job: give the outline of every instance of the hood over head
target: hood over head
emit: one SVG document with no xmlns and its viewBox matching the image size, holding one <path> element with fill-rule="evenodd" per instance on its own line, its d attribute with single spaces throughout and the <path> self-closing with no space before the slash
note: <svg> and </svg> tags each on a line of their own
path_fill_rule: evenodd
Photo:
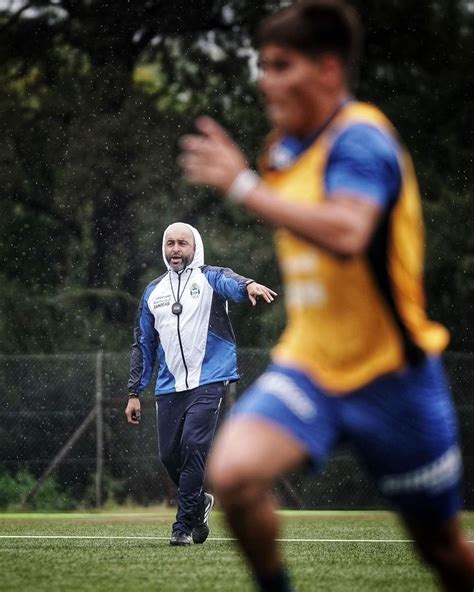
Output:
<svg viewBox="0 0 474 592">
<path fill-rule="evenodd" d="M 195 244 L 195 251 L 193 259 L 187 268 L 196 268 L 204 265 L 204 249 L 202 239 L 200 234 L 198 230 L 189 224 L 181 222 L 176 222 L 169 225 L 165 230 L 163 234 L 162 243 L 162 254 L 164 263 L 168 270 L 171 269 L 166 259 L 165 250 L 165 238 L 167 233 L 172 227 L 177 226 L 181 226 L 185 227 L 192 232 L 194 238 Z"/>
</svg>

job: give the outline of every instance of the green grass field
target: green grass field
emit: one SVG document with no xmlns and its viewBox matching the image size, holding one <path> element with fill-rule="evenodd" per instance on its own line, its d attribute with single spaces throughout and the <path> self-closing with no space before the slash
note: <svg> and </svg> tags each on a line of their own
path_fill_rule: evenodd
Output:
<svg viewBox="0 0 474 592">
<path fill-rule="evenodd" d="M 186 548 L 169 547 L 168 539 L 174 512 L 160 509 L 155 511 L 122 513 L 44 514 L 0 514 L 0 590 L 19 592 L 92 591 L 96 592 L 143 591 L 166 592 L 190 591 L 199 592 L 250 592 L 254 589 L 247 570 L 217 511 L 212 514 L 211 533 L 207 543 Z M 426 592 L 437 589 L 433 577 L 414 557 L 412 545 L 392 514 L 384 512 L 282 512 L 282 546 L 298 592 L 318 591 L 335 592 L 343 591 Z M 474 531 L 474 515 L 465 514 L 464 522 L 472 540 Z"/>
</svg>

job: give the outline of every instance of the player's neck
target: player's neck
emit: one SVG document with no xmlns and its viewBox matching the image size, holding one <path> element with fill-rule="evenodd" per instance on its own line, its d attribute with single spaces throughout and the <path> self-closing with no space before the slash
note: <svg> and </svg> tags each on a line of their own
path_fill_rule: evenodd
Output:
<svg viewBox="0 0 474 592">
<path fill-rule="evenodd" d="M 343 104 L 345 104 L 350 98 L 350 93 L 345 89 L 338 92 L 325 97 L 321 104 L 320 115 L 320 125 L 334 114 L 333 113 L 339 110 Z"/>
<path fill-rule="evenodd" d="M 314 110 L 314 116 L 308 120 L 307 124 L 304 129 L 297 135 L 302 138 L 307 137 L 316 133 L 327 126 L 328 124 L 347 103 L 352 100 L 350 93 L 345 90 L 333 95 L 322 98 Z"/>
</svg>

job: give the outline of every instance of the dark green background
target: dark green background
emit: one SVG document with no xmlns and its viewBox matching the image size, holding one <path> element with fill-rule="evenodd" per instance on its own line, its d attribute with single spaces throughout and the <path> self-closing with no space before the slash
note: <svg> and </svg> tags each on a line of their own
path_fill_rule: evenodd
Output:
<svg viewBox="0 0 474 592">
<path fill-rule="evenodd" d="M 223 203 L 206 191 L 185 186 L 176 163 L 178 137 L 190 130 L 196 114 L 209 113 L 227 125 L 253 161 L 267 128 L 253 83 L 249 82 L 248 58 L 241 53 L 260 18 L 279 7 L 279 3 L 244 0 L 177 2 L 162 1 L 30 0 L 28 9 L 0 13 L 0 353 L 91 351 L 121 351 L 128 348 L 138 299 L 146 283 L 162 272 L 161 233 L 167 224 L 178 219 L 197 225 L 204 237 L 207 263 L 226 265 L 281 290 L 269 229 L 235 206 Z M 453 329 L 452 349 L 473 351 L 474 243 L 472 228 L 472 127 L 473 15 L 463 2 L 452 0 L 355 1 L 366 26 L 365 49 L 357 92 L 360 98 L 378 103 L 394 122 L 415 160 L 423 193 L 428 233 L 427 285 L 431 314 Z M 240 345 L 267 347 L 275 340 L 285 322 L 281 301 L 271 307 L 234 307 L 231 312 Z"/>
</svg>

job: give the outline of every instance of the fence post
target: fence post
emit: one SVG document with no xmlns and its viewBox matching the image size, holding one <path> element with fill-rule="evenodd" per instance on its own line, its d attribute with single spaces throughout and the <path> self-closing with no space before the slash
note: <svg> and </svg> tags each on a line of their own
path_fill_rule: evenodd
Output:
<svg viewBox="0 0 474 592">
<path fill-rule="evenodd" d="M 97 353 L 96 360 L 95 393 L 96 421 L 96 464 L 95 489 L 96 507 L 99 508 L 102 506 L 102 492 L 103 470 L 103 352 L 102 350 Z"/>
<path fill-rule="evenodd" d="M 69 439 L 62 447 L 50 463 L 46 469 L 37 481 L 34 486 L 23 498 L 21 502 L 22 507 L 25 507 L 29 502 L 39 492 L 47 478 L 55 468 L 61 464 L 62 460 L 66 457 L 68 453 L 75 445 L 87 428 L 92 422 L 96 413 L 96 406 L 94 406 L 87 416 L 82 422 Z"/>
</svg>

